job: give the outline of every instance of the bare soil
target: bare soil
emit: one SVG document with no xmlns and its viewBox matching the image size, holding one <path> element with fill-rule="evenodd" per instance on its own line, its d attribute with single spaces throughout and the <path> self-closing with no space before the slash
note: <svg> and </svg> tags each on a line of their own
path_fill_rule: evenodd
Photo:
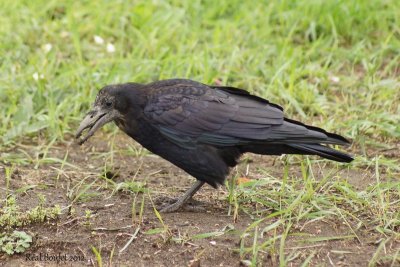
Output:
<svg viewBox="0 0 400 267">
<path fill-rule="evenodd" d="M 205 185 L 195 197 L 204 203 L 206 211 L 192 212 L 182 211 L 170 214 L 162 214 L 163 225 L 158 218 L 147 193 L 137 194 L 124 191 L 113 192 L 112 187 L 103 179 L 98 179 L 104 171 L 106 162 L 113 167 L 106 174 L 116 183 L 132 180 L 145 183 L 152 199 L 162 196 L 179 196 L 195 181 L 189 175 L 157 156 L 141 151 L 139 146 L 123 135 L 117 134 L 115 138 L 114 155 L 107 154 L 110 150 L 109 136 L 97 135 L 81 148 L 72 142 L 53 146 L 45 157 L 63 160 L 67 154 L 67 162 L 75 166 L 55 162 L 49 163 L 42 163 L 35 169 L 34 163 L 16 167 L 12 176 L 10 189 L 14 190 L 27 185 L 38 185 L 32 189 L 18 196 L 17 201 L 20 207 L 27 210 L 38 204 L 37 194 L 42 193 L 46 198 L 46 206 L 60 205 L 64 209 L 58 220 L 26 226 L 19 229 L 27 232 L 34 236 L 33 244 L 25 253 L 8 256 L 0 253 L 0 266 L 56 266 L 57 262 L 48 257 L 59 255 L 66 255 L 66 260 L 62 259 L 59 263 L 69 266 L 99 265 L 91 247 L 95 247 L 101 254 L 103 266 L 245 266 L 239 254 L 240 236 L 251 223 L 258 218 L 253 218 L 242 212 L 236 220 L 228 214 L 227 189 L 222 187 L 217 190 Z M 294 236 L 287 239 L 285 247 L 285 254 L 297 249 L 300 254 L 289 264 L 296 266 L 302 263 L 311 253 L 315 254 L 311 261 L 311 266 L 365 266 L 376 251 L 379 244 L 380 236 L 371 235 L 369 231 L 356 232 L 360 240 L 354 239 L 325 241 L 299 246 Z M 298 232 L 317 236 L 342 236 L 351 233 L 343 221 L 338 220 L 303 223 Z M 259 178 L 263 176 L 257 169 L 262 168 L 272 175 L 281 176 L 282 166 L 272 157 L 246 155 L 250 167 L 249 178 Z M 352 171 L 348 182 L 361 190 L 374 182 L 371 175 L 356 171 Z M 263 266 L 279 266 L 279 243 L 275 253 L 261 254 L 259 259 Z M 17 149 L 26 151 L 34 159 L 44 157 L 32 144 Z M 194 239 L 193 235 L 222 231 L 228 227 L 233 229 L 218 236 Z M 384 253 L 390 254 L 400 249 L 398 240 L 387 243 Z M 84 198 L 76 201 L 69 207 L 73 198 L 91 182 L 95 182 L 85 191 Z M 141 225 L 137 223 L 143 194 L 145 202 Z M 0 170 L 0 188 L 6 188 L 4 170 Z M 158 228 L 167 229 L 164 233 L 149 234 L 149 230 Z M 120 252 L 138 228 L 136 236 L 124 250 Z M 136 216 L 132 214 L 132 204 L 136 197 Z M 5 190 L 0 190 L 0 199 L 4 199 L 6 194 Z M 381 266 L 390 266 L 393 262 L 382 262 Z M 237 171 L 244 172 L 246 167 L 242 165 Z M 266 226 L 274 221 L 268 220 L 262 223 Z M 86 215 L 88 209 L 92 215 L 89 220 Z M 42 256 L 41 260 L 33 261 L 32 258 Z M 295 165 L 290 171 L 300 171 Z M 393 266 L 400 266 L 396 261 Z"/>
</svg>

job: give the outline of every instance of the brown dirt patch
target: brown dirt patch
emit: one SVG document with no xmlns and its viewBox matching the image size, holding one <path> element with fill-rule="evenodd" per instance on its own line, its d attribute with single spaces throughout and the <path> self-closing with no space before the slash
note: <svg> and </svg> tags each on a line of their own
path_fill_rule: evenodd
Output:
<svg viewBox="0 0 400 267">
<path fill-rule="evenodd" d="M 147 153 L 127 137 L 119 134 L 115 136 L 114 153 L 110 155 L 110 137 L 98 135 L 82 147 L 70 143 L 53 147 L 45 157 L 62 160 L 50 163 L 41 162 L 35 170 L 34 166 L 43 156 L 39 150 L 31 145 L 22 147 L 33 159 L 30 164 L 15 167 L 9 189 L 14 190 L 27 185 L 37 186 L 17 196 L 18 206 L 27 210 L 38 204 L 37 194 L 41 192 L 47 199 L 46 205 L 51 206 L 57 204 L 64 208 L 59 220 L 18 228 L 34 235 L 33 246 L 23 254 L 8 256 L 0 253 L 0 266 L 51 266 L 57 264 L 49 259 L 31 262 L 29 258 L 41 256 L 67 255 L 67 261 L 60 262 L 69 265 L 97 265 L 96 258 L 92 251 L 92 246 L 101 252 L 104 266 L 239 266 L 242 260 L 239 254 L 241 235 L 252 222 L 260 218 L 252 218 L 242 211 L 236 221 L 228 212 L 227 191 L 224 187 L 216 190 L 206 185 L 195 197 L 206 204 L 206 212 L 181 212 L 170 214 L 162 214 L 163 223 L 157 218 L 146 192 L 144 200 L 144 211 L 141 225 L 135 222 L 139 215 L 132 215 L 132 203 L 137 195 L 136 211 L 140 208 L 140 203 L 143 195 L 121 191 L 114 192 L 106 180 L 98 178 L 104 171 L 105 162 L 112 166 L 108 174 L 116 184 L 126 181 L 146 182 L 152 198 L 165 195 L 179 196 L 195 180 L 185 173 L 159 157 Z M 359 230 L 357 234 L 360 240 L 353 238 L 342 240 L 328 240 L 307 244 L 298 244 L 296 235 L 286 239 L 285 254 L 294 256 L 288 265 L 295 266 L 302 263 L 309 255 L 313 254 L 311 265 L 334 266 L 365 266 L 373 256 L 379 244 L 380 236 L 372 235 L 370 231 Z M 352 234 L 342 220 L 316 221 L 298 222 L 296 228 L 299 234 L 316 237 L 343 236 Z M 272 175 L 282 177 L 282 165 L 272 157 L 246 155 L 247 160 L 235 170 L 241 174 L 248 173 L 248 177 L 262 179 L 263 175 L 260 168 Z M 345 170 L 342 176 L 352 177 L 347 181 L 360 190 L 375 182 L 371 173 L 363 173 L 356 170 Z M 276 250 L 266 254 L 261 254 L 258 260 L 263 266 L 279 266 L 279 242 Z M 391 255 L 400 249 L 399 241 L 393 240 L 386 244 L 383 255 Z M 4 170 L 0 170 L 0 200 L 6 199 Z M 216 232 L 223 233 L 207 238 L 193 238 L 194 235 Z M 71 203 L 74 198 L 93 181 L 93 185 L 84 192 L 82 199 Z M 141 227 L 135 238 L 123 252 L 118 253 L 132 237 L 138 227 Z M 153 229 L 164 228 L 164 233 L 148 234 Z M 266 220 L 259 227 L 270 225 L 275 220 Z M 299 168 L 294 165 L 289 171 L 298 174 Z M 320 170 L 327 166 L 317 166 L 315 170 L 316 177 Z M 67 162 L 71 165 L 60 163 L 68 152 Z M 91 211 L 91 218 L 87 220 L 86 211 Z M 223 232 L 227 226 L 234 229 Z M 294 250 L 298 255 L 291 255 Z"/>
</svg>

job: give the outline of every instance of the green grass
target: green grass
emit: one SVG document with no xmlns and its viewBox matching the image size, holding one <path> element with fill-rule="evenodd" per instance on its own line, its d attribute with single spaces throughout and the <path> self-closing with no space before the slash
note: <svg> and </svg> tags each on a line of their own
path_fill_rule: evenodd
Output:
<svg viewBox="0 0 400 267">
<path fill-rule="evenodd" d="M 77 123 L 92 101 L 98 89 L 105 84 L 131 81 L 144 82 L 175 77 L 185 77 L 208 83 L 218 81 L 249 90 L 284 106 L 288 114 L 312 121 L 308 117 L 318 115 L 317 123 L 331 130 L 337 130 L 363 144 L 372 142 L 382 144 L 400 137 L 398 76 L 399 72 L 400 22 L 398 12 L 400 5 L 397 1 L 271 1 L 267 4 L 237 1 L 204 2 L 194 1 L 187 3 L 160 1 L 113 2 L 37 1 L 6 1 L 1 11 L 0 48 L 2 56 L 0 68 L 2 74 L 0 97 L 3 104 L 0 113 L 0 135 L 4 144 L 12 144 L 21 140 L 21 136 L 42 137 L 46 140 L 64 140 L 74 132 Z M 106 44 L 111 42 L 115 47 L 115 53 L 107 53 Z M 105 44 L 95 44 L 94 35 L 103 38 Z"/>
<path fill-rule="evenodd" d="M 235 187 L 234 181 L 228 185 L 228 214 L 236 220 L 239 213 L 247 213 L 255 222 L 241 234 L 241 244 L 234 248 L 246 264 L 257 265 L 262 254 L 282 255 L 276 265 L 284 266 L 299 256 L 297 249 L 287 253 L 285 247 L 350 238 L 346 235 L 329 237 L 292 236 L 295 230 L 309 223 L 340 220 L 356 240 L 361 232 L 382 237 L 382 241 L 370 262 L 371 267 L 378 263 L 387 240 L 399 240 L 400 214 L 400 163 L 398 150 L 400 131 L 400 2 L 395 0 L 349 1 L 332 0 L 324 1 L 237 1 L 10 1 L 2 0 L 0 12 L 0 164 L 4 166 L 6 195 L 24 193 L 38 185 L 28 185 L 15 192 L 9 188 L 13 170 L 23 165 L 33 169 L 53 164 L 56 188 L 62 178 L 69 175 L 63 168 L 80 169 L 75 163 L 70 162 L 70 155 L 64 151 L 60 157 L 48 156 L 49 150 L 70 143 L 80 120 L 89 108 L 99 88 L 109 83 L 144 82 L 170 78 L 189 78 L 206 83 L 219 83 L 243 88 L 283 106 L 287 116 L 345 135 L 353 141 L 351 149 L 357 156 L 351 166 L 294 156 L 278 160 L 284 167 L 280 176 L 271 174 L 265 168 L 255 170 L 262 178 Z M 97 176 L 90 171 L 67 186 L 65 194 L 72 205 L 92 199 L 107 191 L 107 197 L 122 192 L 132 195 L 132 222 L 143 221 L 144 199 L 140 193 L 148 191 L 144 183 L 135 179 L 140 176 L 139 170 L 128 180 L 115 182 L 107 177 L 107 168 L 113 168 L 115 154 L 121 154 L 137 158 L 149 155 L 146 151 L 132 146 L 122 149 L 115 148 L 113 136 L 107 146 L 109 152 L 91 151 L 88 156 L 104 161 L 104 170 Z M 366 184 L 361 190 L 348 182 L 354 175 L 368 175 Z M 101 249 L 92 248 L 100 266 L 102 262 Z M 317 250 L 304 257 L 304 266 L 309 265 Z M 156 210 L 163 229 L 170 229 Z M 394 263 L 399 254 L 398 250 L 396 255 L 387 259 Z M 111 125 L 106 130 L 116 132 Z M 110 53 L 110 46 L 116 49 Z"/>
<path fill-rule="evenodd" d="M 296 176 L 277 178 L 271 176 L 243 184 L 236 188 L 235 192 L 238 196 L 236 206 L 240 206 L 246 213 L 255 218 L 255 220 L 242 235 L 242 238 L 250 238 L 254 237 L 257 241 L 257 254 L 261 251 L 268 252 L 275 249 L 275 243 L 271 239 L 257 238 L 257 234 L 274 234 L 275 230 L 283 229 L 284 233 L 279 238 L 281 246 L 289 228 L 295 227 L 293 236 L 297 236 L 296 229 L 301 231 L 307 224 L 322 223 L 337 221 L 341 221 L 350 234 L 339 236 L 313 236 L 303 232 L 304 237 L 295 241 L 295 244 L 310 244 L 332 240 L 338 240 L 355 238 L 361 244 L 365 243 L 365 234 L 381 235 L 399 240 L 400 236 L 398 230 L 400 225 L 399 206 L 400 181 L 394 179 L 389 182 L 383 182 L 378 179 L 374 185 L 361 190 L 357 190 L 335 171 L 323 171 L 318 181 L 312 172 L 311 166 L 318 163 L 309 164 L 311 161 L 301 162 L 302 166 L 310 164 L 302 169 L 302 178 Z M 243 257 L 247 254 L 254 254 L 254 244 L 250 244 L 247 248 L 241 247 L 241 256 Z M 363 239 L 359 238 L 358 233 L 363 234 Z M 268 224 L 259 230 L 261 224 Z"/>
</svg>

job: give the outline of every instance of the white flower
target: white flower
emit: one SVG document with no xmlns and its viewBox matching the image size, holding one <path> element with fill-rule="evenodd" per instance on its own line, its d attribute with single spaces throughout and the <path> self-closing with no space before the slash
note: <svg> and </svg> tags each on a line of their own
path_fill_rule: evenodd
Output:
<svg viewBox="0 0 400 267">
<path fill-rule="evenodd" d="M 215 246 L 216 245 L 216 241 L 213 240 L 209 242 L 211 245 Z"/>
<path fill-rule="evenodd" d="M 94 37 L 94 41 L 95 43 L 100 45 L 103 44 L 104 44 L 104 39 L 102 37 L 95 35 Z"/>
<path fill-rule="evenodd" d="M 32 76 L 35 81 L 38 81 L 40 79 L 44 79 L 44 75 L 42 74 L 38 74 L 40 73 L 35 72 Z"/>
<path fill-rule="evenodd" d="M 46 45 L 45 43 L 42 47 L 43 51 L 46 53 L 50 52 L 52 49 L 52 44 L 48 43 Z"/>
<path fill-rule="evenodd" d="M 116 49 L 115 50 L 115 46 L 111 43 L 108 43 L 107 45 L 107 49 L 106 47 L 108 53 L 114 53 Z"/>
<path fill-rule="evenodd" d="M 340 82 L 340 78 L 336 76 L 331 76 L 330 78 L 331 82 L 336 83 Z"/>
</svg>

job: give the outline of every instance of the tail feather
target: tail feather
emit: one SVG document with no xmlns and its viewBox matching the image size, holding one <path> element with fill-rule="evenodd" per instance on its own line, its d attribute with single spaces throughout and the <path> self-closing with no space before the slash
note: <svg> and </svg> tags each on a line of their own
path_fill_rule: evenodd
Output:
<svg viewBox="0 0 400 267">
<path fill-rule="evenodd" d="M 285 117 L 285 121 L 296 125 L 302 126 L 306 128 L 312 132 L 309 133 L 321 133 L 327 137 L 327 139 L 325 140 L 320 140 L 322 143 L 333 144 L 341 145 L 346 146 L 350 144 L 348 140 L 341 136 L 340 135 L 328 132 L 321 128 L 304 124 L 298 121 L 293 120 L 286 118 Z M 300 139 L 297 141 L 301 141 Z"/>
<path fill-rule="evenodd" d="M 248 152 L 257 154 L 268 155 L 296 154 L 307 155 L 316 155 L 332 160 L 340 162 L 350 162 L 354 159 L 349 155 L 326 146 L 319 144 L 298 144 L 259 144 L 247 145 L 240 148 L 240 152 L 243 153 Z"/>
<path fill-rule="evenodd" d="M 287 144 L 287 146 L 289 146 L 298 150 L 299 150 L 300 154 L 304 154 L 317 155 L 327 159 L 333 160 L 339 162 L 345 162 L 347 163 L 352 161 L 353 159 L 354 158 L 347 154 L 331 148 L 329 147 L 318 144 Z"/>
</svg>

